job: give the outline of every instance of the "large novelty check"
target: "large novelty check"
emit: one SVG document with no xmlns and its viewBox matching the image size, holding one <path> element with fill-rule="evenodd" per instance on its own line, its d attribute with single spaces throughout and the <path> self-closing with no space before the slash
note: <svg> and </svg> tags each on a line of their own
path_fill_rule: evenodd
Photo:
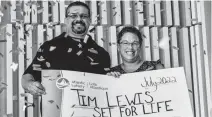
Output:
<svg viewBox="0 0 212 117">
<path fill-rule="evenodd" d="M 127 74 L 123 74 L 120 78 L 116 78 L 111 76 L 102 75 L 80 72 L 68 71 L 62 70 L 58 71 L 52 70 L 42 70 L 42 83 L 46 89 L 47 94 L 42 97 L 42 105 L 43 117 L 131 117 L 135 116 L 148 117 L 193 117 L 193 115 L 186 82 L 186 80 L 183 68 L 172 68 L 170 69 L 158 70 Z"/>
</svg>

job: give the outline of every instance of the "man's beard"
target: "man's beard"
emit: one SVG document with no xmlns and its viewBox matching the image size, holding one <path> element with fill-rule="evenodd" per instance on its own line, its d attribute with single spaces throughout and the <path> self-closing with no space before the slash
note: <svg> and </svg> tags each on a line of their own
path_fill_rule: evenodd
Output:
<svg viewBox="0 0 212 117">
<path fill-rule="evenodd" d="M 77 34 L 82 34 L 86 32 L 86 25 L 81 19 L 80 21 L 76 21 L 72 22 L 72 31 Z"/>
</svg>

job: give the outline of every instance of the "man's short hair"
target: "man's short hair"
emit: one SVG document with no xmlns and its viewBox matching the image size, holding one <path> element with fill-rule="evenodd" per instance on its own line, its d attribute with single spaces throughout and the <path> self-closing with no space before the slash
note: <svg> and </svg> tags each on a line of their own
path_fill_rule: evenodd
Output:
<svg viewBox="0 0 212 117">
<path fill-rule="evenodd" d="M 138 29 L 132 26 L 127 26 L 123 28 L 122 28 L 120 32 L 118 33 L 117 38 L 117 43 L 120 44 L 121 39 L 124 34 L 130 32 L 128 33 L 132 33 L 136 35 L 136 37 L 137 35 L 139 39 L 139 43 L 142 44 L 142 39 L 143 41 L 140 31 Z"/>
<path fill-rule="evenodd" d="M 90 9 L 88 5 L 82 2 L 78 1 L 77 1 L 75 2 L 70 3 L 66 9 L 66 17 L 68 17 L 68 9 L 73 6 L 83 6 L 88 9 L 88 14 L 90 18 Z"/>
</svg>

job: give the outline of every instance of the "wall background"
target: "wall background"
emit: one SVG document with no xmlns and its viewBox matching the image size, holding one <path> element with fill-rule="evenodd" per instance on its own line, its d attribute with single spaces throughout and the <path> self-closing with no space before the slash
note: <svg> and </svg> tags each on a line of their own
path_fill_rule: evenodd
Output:
<svg viewBox="0 0 212 117">
<path fill-rule="evenodd" d="M 143 51 L 141 54 L 144 60 L 156 60 L 161 59 L 167 69 L 168 68 L 184 66 L 187 79 L 188 89 L 193 107 L 193 110 L 196 117 L 208 117 L 212 115 L 211 98 L 211 72 L 212 74 L 211 65 L 211 48 L 211 1 L 108 1 L 105 0 L 101 1 L 83 1 L 91 7 L 92 17 L 92 24 L 90 29 L 94 29 L 90 33 L 98 44 L 106 49 L 110 53 L 113 67 L 121 62 L 119 55 L 117 53 L 116 36 L 118 31 L 125 25 L 134 25 L 141 31 L 144 39 L 143 44 Z M 36 53 L 37 50 L 44 41 L 50 40 L 64 31 L 64 26 L 65 8 L 71 1 L 0 1 L 0 117 L 4 116 L 25 117 L 35 117 L 39 116 L 39 109 L 38 97 L 33 97 L 29 94 L 25 94 L 21 86 L 21 77 L 25 69 L 31 62 Z M 23 112 L 23 107 L 27 106 L 28 106 Z M 34 107 L 30 106 L 34 102 Z"/>
</svg>

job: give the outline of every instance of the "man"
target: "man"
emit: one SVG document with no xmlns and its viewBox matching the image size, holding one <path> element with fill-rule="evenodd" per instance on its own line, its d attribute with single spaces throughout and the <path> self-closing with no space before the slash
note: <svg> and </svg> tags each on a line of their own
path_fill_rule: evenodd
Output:
<svg viewBox="0 0 212 117">
<path fill-rule="evenodd" d="M 90 23 L 91 19 L 90 18 L 90 10 L 88 6 L 84 3 L 80 2 L 73 2 L 68 6 L 66 10 L 66 14 L 65 23 L 67 28 L 66 33 L 63 33 L 57 37 L 56 37 L 49 41 L 47 41 L 41 46 L 36 55 L 33 61 L 30 66 L 26 70 L 22 78 L 22 85 L 25 90 L 30 93 L 34 95 L 41 95 L 46 93 L 44 88 L 41 83 L 41 69 L 59 69 L 77 71 L 88 72 L 92 73 L 105 74 L 104 68 L 110 68 L 110 58 L 108 53 L 101 47 L 97 45 L 87 33 Z"/>
</svg>

